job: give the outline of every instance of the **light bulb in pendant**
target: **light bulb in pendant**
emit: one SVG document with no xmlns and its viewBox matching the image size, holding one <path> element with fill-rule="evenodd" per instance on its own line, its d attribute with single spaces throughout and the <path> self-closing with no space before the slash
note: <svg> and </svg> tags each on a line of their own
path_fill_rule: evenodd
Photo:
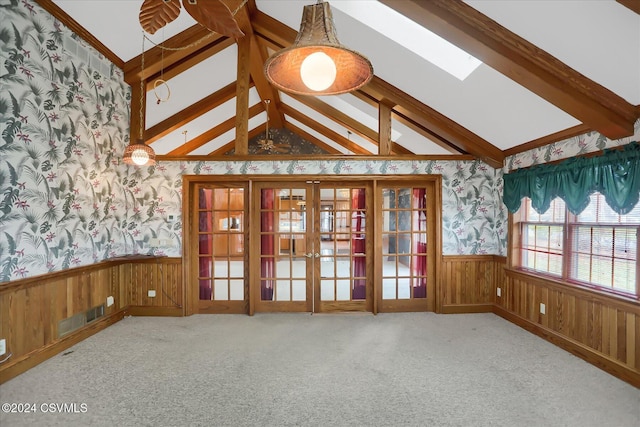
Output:
<svg viewBox="0 0 640 427">
<path fill-rule="evenodd" d="M 303 83 L 310 89 L 314 91 L 322 91 L 330 87 L 335 81 L 337 73 L 337 69 L 335 63 L 326 53 L 318 51 L 308 55 L 303 61 L 300 68 L 300 73 Z"/>
</svg>

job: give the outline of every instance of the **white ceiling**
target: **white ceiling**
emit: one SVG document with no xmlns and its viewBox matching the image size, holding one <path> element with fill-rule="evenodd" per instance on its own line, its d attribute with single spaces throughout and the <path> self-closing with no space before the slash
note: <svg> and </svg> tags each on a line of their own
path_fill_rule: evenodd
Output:
<svg viewBox="0 0 640 427">
<path fill-rule="evenodd" d="M 367 8 L 368 0 L 332 0 L 331 4 L 338 35 L 343 44 L 362 53 L 371 60 L 376 75 L 468 129 L 502 150 L 575 126 L 579 121 L 533 93 L 484 64 L 462 82 L 390 39 L 342 12 L 339 3 L 348 2 L 359 8 Z M 612 0 L 558 0 L 554 1 L 518 0 L 468 0 L 467 3 L 513 32 L 528 40 L 634 105 L 640 105 L 640 16 Z M 142 31 L 137 17 L 142 0 L 53 0 L 56 4 L 90 32 L 125 62 L 140 54 L 142 46 Z M 153 92 L 148 94 L 147 128 L 235 80 L 237 50 L 235 45 L 168 82 L 171 93 L 170 100 L 157 106 Z M 221 105 L 207 114 L 205 118 L 192 122 L 152 144 L 160 155 L 184 143 L 184 130 L 190 139 L 234 115 L 236 111 L 228 105 Z M 255 0 L 258 9 L 298 31 L 303 5 L 313 4 L 316 0 Z M 446 150 L 406 127 L 393 122 L 393 140 L 418 154 L 446 154 Z M 352 95 L 322 98 L 342 110 L 351 109 L 350 116 L 358 115 L 359 121 L 377 131 L 377 111 Z M 148 38 L 159 44 L 196 22 L 183 10 L 178 19 Z M 344 136 L 357 141 L 345 128 L 330 121 L 289 97 L 283 96 L 283 101 Z M 200 149 L 210 152 L 234 139 L 234 131 Z M 253 118 L 250 128 L 265 121 L 264 113 Z M 362 145 L 376 153 L 375 146 L 363 140 Z M 260 101 L 254 92 L 250 105 Z M 319 134 L 295 122 L 314 136 Z M 322 136 L 318 136 L 320 140 L 335 145 Z M 145 49 L 152 48 L 151 43 L 146 42 Z"/>
</svg>

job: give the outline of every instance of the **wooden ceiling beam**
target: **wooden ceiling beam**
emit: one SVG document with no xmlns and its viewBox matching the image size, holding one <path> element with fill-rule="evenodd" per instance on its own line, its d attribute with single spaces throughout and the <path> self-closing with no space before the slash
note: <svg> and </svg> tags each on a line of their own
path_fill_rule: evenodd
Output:
<svg viewBox="0 0 640 427">
<path fill-rule="evenodd" d="M 436 134 L 425 127 L 399 114 L 392 109 L 392 118 L 417 133 L 439 146 L 447 150 L 452 154 L 467 154 L 457 147 L 452 143 Z M 378 109 L 380 103 L 373 95 L 366 92 L 366 88 L 352 92 L 350 94 Z"/>
<path fill-rule="evenodd" d="M 150 77 L 147 83 L 147 91 L 153 90 L 154 81 L 160 78 L 167 81 L 205 60 L 209 58 L 236 43 L 235 40 L 228 38 L 221 38 L 209 45 L 206 49 L 202 49 L 187 56 L 182 60 L 170 66 L 161 66 L 161 71 Z"/>
<path fill-rule="evenodd" d="M 297 31 L 266 14 L 258 10 L 256 10 L 251 17 L 253 28 L 256 34 L 264 39 L 271 44 L 277 46 L 276 49 L 281 49 L 289 46 L 294 42 L 297 35 Z"/>
<path fill-rule="evenodd" d="M 385 101 L 386 100 L 381 100 L 378 104 L 378 133 L 379 137 L 378 148 L 378 155 L 389 155 L 391 151 L 392 118 L 391 111 L 392 113 L 393 104 Z"/>
<path fill-rule="evenodd" d="M 193 120 L 203 115 L 231 99 L 236 96 L 236 83 L 233 82 L 228 85 L 178 112 L 168 118 L 146 130 L 145 135 L 145 143 L 151 144 Z"/>
<path fill-rule="evenodd" d="M 285 114 L 305 125 L 328 138 L 344 148 L 355 154 L 367 155 L 371 155 L 372 153 L 359 145 L 353 142 L 331 129 L 303 114 L 296 109 L 284 103 L 280 106 Z"/>
<path fill-rule="evenodd" d="M 633 11 L 638 14 L 640 14 L 640 0 L 615 0 L 619 3 Z"/>
<path fill-rule="evenodd" d="M 583 124 L 579 124 L 570 128 L 565 129 L 555 133 L 527 142 L 503 151 L 506 157 L 510 156 L 544 146 L 570 138 L 588 133 L 592 130 L 587 126 Z"/>
<path fill-rule="evenodd" d="M 481 159 L 493 167 L 501 167 L 505 157 L 499 149 L 440 113 L 375 76 L 372 80 L 353 94 L 368 102 L 375 100 L 376 106 L 381 100 L 386 99 L 395 104 L 393 111 L 402 122 L 445 149 L 463 154 L 471 154 Z M 297 32 L 267 15 L 258 11 L 252 18 L 253 29 L 265 44 L 276 50 L 291 45 L 295 39 Z"/>
<path fill-rule="evenodd" d="M 290 96 L 319 113 L 332 120 L 356 134 L 378 146 L 379 140 L 378 132 L 370 128 L 337 109 L 320 100 L 318 97 L 289 94 Z M 394 142 L 390 142 L 390 146 L 393 152 L 400 154 L 412 154 L 410 151 Z"/>
<path fill-rule="evenodd" d="M 452 154 L 461 154 L 463 155 L 468 154 L 452 144 L 450 142 L 407 117 L 400 114 L 395 111 L 392 111 L 392 118 L 411 129 L 425 138 L 448 151 Z"/>
<path fill-rule="evenodd" d="M 312 109 L 337 123 L 374 144 L 378 145 L 378 133 L 374 130 L 366 126 L 339 110 L 322 101 L 317 97 L 309 96 L 305 96 L 294 94 L 288 94 L 293 98 Z"/>
<path fill-rule="evenodd" d="M 235 140 L 232 140 L 215 150 L 208 154 L 208 156 L 221 156 L 225 155 L 228 151 L 232 150 L 235 146 Z"/>
<path fill-rule="evenodd" d="M 162 68 L 169 68 L 180 62 L 185 58 L 197 52 L 203 51 L 212 46 L 214 47 L 225 40 L 227 37 L 217 34 L 198 24 L 196 24 L 165 41 L 162 45 L 164 49 L 158 46 L 155 46 L 145 51 L 144 56 L 144 70 L 142 70 L 142 54 L 139 55 L 126 62 L 123 67 L 125 81 L 130 84 L 140 80 L 141 78 L 146 79 L 161 72 Z M 150 43 L 151 42 L 145 42 L 145 47 Z"/>
<path fill-rule="evenodd" d="M 284 117 L 279 108 L 281 102 L 279 94 L 268 81 L 264 73 L 264 63 L 266 59 L 266 52 L 259 44 L 254 32 L 250 18 L 250 13 L 254 13 L 258 9 L 252 10 L 250 8 L 255 8 L 255 4 L 250 2 L 236 14 L 236 20 L 241 30 L 245 33 L 245 37 L 249 37 L 251 54 L 250 71 L 251 77 L 255 85 L 257 91 L 260 97 L 263 101 L 267 99 L 271 100 L 270 104 L 271 108 L 269 109 L 270 121 L 275 128 L 282 128 L 284 123 Z"/>
<path fill-rule="evenodd" d="M 166 154 L 164 158 L 169 158 L 172 156 L 182 156 L 187 155 L 196 149 L 202 146 L 223 134 L 234 128 L 236 124 L 236 117 L 234 116 L 221 123 L 177 148 Z M 265 110 L 262 103 L 258 103 L 248 109 L 248 118 L 250 118 Z"/>
<path fill-rule="evenodd" d="M 460 0 L 381 0 L 381 2 L 435 33 L 479 59 L 489 66 L 611 139 L 617 139 L 632 135 L 636 118 L 635 107 L 616 94 L 584 76 L 541 49 L 503 27 L 494 21 Z"/>
<path fill-rule="evenodd" d="M 250 73 L 251 54 L 250 47 L 250 40 L 246 35 L 236 41 L 238 46 L 237 63 L 236 98 L 236 109 L 235 126 L 236 130 L 235 147 L 235 154 L 244 155 L 248 154 L 248 109 L 249 105 Z"/>
<path fill-rule="evenodd" d="M 340 151 L 317 138 L 294 124 L 289 122 L 285 122 L 285 128 L 303 138 L 310 143 L 315 145 L 326 152 L 328 154 L 342 154 Z"/>
<path fill-rule="evenodd" d="M 208 154 L 208 156 L 220 156 L 224 155 L 235 147 L 235 139 L 220 147 Z M 263 132 L 263 125 L 259 125 L 250 130 L 248 134 L 249 140 L 251 140 Z"/>
<path fill-rule="evenodd" d="M 374 77 L 365 87 L 364 90 L 378 99 L 388 99 L 397 104 L 394 108 L 394 112 L 404 118 L 419 124 L 433 133 L 435 138 L 429 138 L 435 142 L 450 141 L 463 153 L 471 154 L 495 168 L 503 167 L 504 155 L 502 151 L 477 135 L 433 109 L 411 97 L 378 77 Z"/>
</svg>

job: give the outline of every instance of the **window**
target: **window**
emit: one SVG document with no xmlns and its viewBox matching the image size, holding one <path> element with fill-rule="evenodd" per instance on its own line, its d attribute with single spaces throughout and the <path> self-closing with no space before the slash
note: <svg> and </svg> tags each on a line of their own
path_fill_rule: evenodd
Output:
<svg viewBox="0 0 640 427">
<path fill-rule="evenodd" d="M 519 238 L 515 240 L 515 248 L 520 268 L 544 274 L 569 282 L 583 284 L 623 294 L 638 295 L 638 230 L 640 226 L 640 203 L 627 215 L 619 215 L 608 206 L 603 195 L 596 193 L 591 196 L 591 202 L 580 215 L 572 215 L 566 208 L 563 200 L 557 198 L 553 200 L 549 209 L 541 215 L 532 208 L 530 199 L 525 199 L 515 221 L 515 231 Z"/>
</svg>

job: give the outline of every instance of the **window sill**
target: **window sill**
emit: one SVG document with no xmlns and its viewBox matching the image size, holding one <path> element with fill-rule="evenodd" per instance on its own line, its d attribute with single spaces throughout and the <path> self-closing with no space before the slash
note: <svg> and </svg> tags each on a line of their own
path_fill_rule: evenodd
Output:
<svg viewBox="0 0 640 427">
<path fill-rule="evenodd" d="M 568 282 L 548 276 L 536 274 L 530 271 L 520 269 L 512 267 L 505 267 L 506 277 L 522 280 L 528 283 L 553 288 L 566 293 L 575 295 L 583 298 L 600 299 L 605 299 L 621 303 L 625 305 L 629 304 L 637 308 L 640 307 L 640 296 L 626 295 L 610 292 L 596 288 L 575 283 Z"/>
</svg>

